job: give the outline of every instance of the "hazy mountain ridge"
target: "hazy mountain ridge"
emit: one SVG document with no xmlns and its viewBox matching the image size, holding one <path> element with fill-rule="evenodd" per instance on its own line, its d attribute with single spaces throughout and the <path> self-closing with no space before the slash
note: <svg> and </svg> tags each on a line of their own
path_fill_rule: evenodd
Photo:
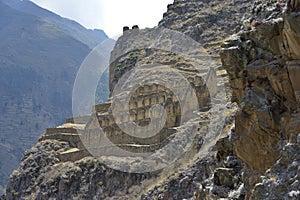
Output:
<svg viewBox="0 0 300 200">
<path fill-rule="evenodd" d="M 1 0 L 2 2 L 19 11 L 32 15 L 36 16 L 45 21 L 56 26 L 69 35 L 70 35 L 81 42 L 92 48 L 99 44 L 99 41 L 102 41 L 108 38 L 108 37 L 103 30 L 97 29 L 93 30 L 84 28 L 84 27 L 75 21 L 70 19 L 64 18 L 52 12 L 42 8 L 38 6 L 34 3 L 28 0 Z"/>
<path fill-rule="evenodd" d="M 47 127 L 55 126 L 60 123 L 66 118 L 71 116 L 71 101 L 72 89 L 78 68 L 91 49 L 86 45 L 92 42 L 86 40 L 86 44 L 81 42 L 57 25 L 59 21 L 61 27 L 65 23 L 71 24 L 74 23 L 74 29 L 78 30 L 83 29 L 78 35 L 84 36 L 88 32 L 87 38 L 91 38 L 96 43 L 97 37 L 90 37 L 92 31 L 86 30 L 81 26 L 70 20 L 64 19 L 27 1 L 22 5 L 30 5 L 37 11 L 36 14 L 48 16 L 46 19 L 12 8 L 0 1 L 0 109 L 0 161 L 0 192 L 5 187 L 7 178 L 11 171 L 17 167 L 19 160 L 26 149 L 33 145 L 37 140 L 40 134 L 44 132 Z M 53 16 L 55 24 L 51 22 L 51 15 Z M 108 37 L 105 35 L 98 43 Z M 18 1 L 9 1 L 12 3 Z M 104 83 L 103 88 L 106 87 Z"/>
</svg>

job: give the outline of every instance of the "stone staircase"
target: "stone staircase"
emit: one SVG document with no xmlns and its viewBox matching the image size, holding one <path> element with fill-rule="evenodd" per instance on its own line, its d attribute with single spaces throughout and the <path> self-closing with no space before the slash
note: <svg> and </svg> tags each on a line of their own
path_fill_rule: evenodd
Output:
<svg viewBox="0 0 300 200">
<path fill-rule="evenodd" d="M 67 161 L 75 161 L 81 158 L 85 157 L 90 156 L 89 152 L 86 150 L 82 142 L 80 137 L 83 133 L 87 122 L 90 117 L 91 116 L 82 116 L 80 117 L 79 117 L 67 119 L 65 123 L 55 128 L 48 128 L 46 132 L 39 140 L 40 141 L 51 140 L 57 140 L 62 141 L 70 143 L 69 144 L 72 148 L 64 152 L 61 152 L 59 156 L 60 160 L 64 162 Z"/>
</svg>

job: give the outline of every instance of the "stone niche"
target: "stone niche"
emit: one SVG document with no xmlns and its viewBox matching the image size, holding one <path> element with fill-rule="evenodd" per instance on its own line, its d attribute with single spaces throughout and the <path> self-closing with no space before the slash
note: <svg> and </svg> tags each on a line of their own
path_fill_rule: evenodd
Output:
<svg viewBox="0 0 300 200">
<path fill-rule="evenodd" d="M 87 124 L 86 129 L 87 131 L 96 130 L 100 125 L 106 137 L 113 143 L 126 150 L 139 153 L 141 152 L 154 151 L 160 148 L 162 144 L 167 144 L 171 137 L 177 131 L 173 128 L 180 126 L 183 115 L 187 115 L 191 113 L 189 105 L 185 110 L 181 110 L 179 101 L 170 89 L 158 84 L 152 84 L 138 87 L 131 95 L 128 105 L 129 110 L 125 110 L 124 102 L 119 102 L 115 103 L 116 109 L 121 120 L 121 124 L 125 126 L 134 124 L 141 127 L 147 127 L 145 132 L 150 132 L 147 126 L 152 122 L 154 124 L 155 128 L 160 127 L 161 119 L 160 113 L 155 113 L 152 109 L 158 105 L 164 108 L 166 116 L 166 121 L 159 133 L 149 138 L 144 138 L 134 137 L 122 131 L 118 124 L 116 122 L 112 113 L 112 103 L 108 102 L 94 107 L 95 114 L 93 115 L 94 119 Z M 189 81 L 192 83 L 193 90 L 188 90 L 188 92 L 196 91 L 196 95 L 199 101 L 203 101 L 202 104 L 205 105 L 209 101 L 210 97 L 207 86 L 204 85 L 204 80 L 197 76 L 195 77 L 191 77 Z M 186 99 L 186 104 L 194 103 Z"/>
<path fill-rule="evenodd" d="M 108 103 L 95 106 L 94 111 L 98 114 L 94 115 L 95 119 L 90 121 L 85 129 L 91 130 L 96 129 L 100 125 L 106 136 L 112 143 L 120 145 L 130 144 L 143 145 L 150 145 L 151 147 L 147 148 L 143 147 L 143 149 L 152 151 L 157 149 L 154 147 L 160 148 L 160 144 L 167 140 L 175 132 L 172 128 L 180 125 L 181 112 L 178 100 L 174 96 L 171 91 L 163 86 L 155 84 L 150 85 L 146 85 L 143 87 L 139 87 L 132 95 L 128 105 L 129 111 L 129 116 L 128 111 L 124 110 L 124 106 L 119 106 L 117 109 L 120 117 L 122 125 L 124 125 L 132 123 L 138 126 L 147 127 L 150 123 L 153 112 L 150 111 L 153 106 L 158 105 L 162 106 L 166 112 L 166 121 L 161 131 L 157 134 L 155 136 L 144 139 L 131 136 L 122 131 L 117 124 L 110 109 L 111 105 Z M 152 117 L 155 127 L 161 122 L 161 118 L 156 119 Z M 160 113 L 154 114 L 156 117 Z M 122 105 L 120 102 L 116 105 Z M 126 150 L 130 147 L 126 146 Z"/>
<path fill-rule="evenodd" d="M 143 148 L 152 150 L 164 143 L 167 143 L 174 133 L 174 127 L 177 127 L 186 122 L 183 120 L 187 116 L 195 115 L 194 109 L 195 101 L 197 101 L 199 108 L 209 108 L 211 98 L 215 95 L 218 88 L 217 83 L 217 73 L 212 69 L 208 72 L 195 70 L 192 64 L 179 55 L 170 52 L 148 48 L 139 48 L 132 51 L 130 47 L 135 43 L 145 38 L 143 30 L 135 31 L 131 30 L 121 37 L 115 47 L 111 54 L 109 83 L 110 97 L 112 101 L 101 105 L 96 105 L 94 109 L 95 114 L 93 115 L 94 119 L 87 124 L 86 131 L 94 130 L 100 125 L 108 139 L 112 142 L 119 145 L 127 145 L 125 149 L 129 149 L 128 144 L 147 145 L 151 145 L 151 148 Z M 172 81 L 166 78 L 163 81 L 167 80 L 169 84 L 176 88 L 176 90 L 186 92 L 184 95 L 197 94 L 193 95 L 197 100 L 187 98 L 183 100 L 187 106 L 180 108 L 180 102 L 171 90 L 155 82 L 162 73 L 170 74 L 166 66 L 170 67 L 176 71 L 186 79 L 190 83 L 190 87 L 185 86 L 179 81 L 181 76 L 171 75 Z M 153 137 L 145 138 L 134 137 L 127 134 L 122 131 L 119 125 L 126 126 L 134 125 L 144 128 L 144 134 L 151 131 L 147 129 L 150 123 L 155 127 L 160 127 L 160 132 Z M 128 89 L 119 94 L 120 96 L 130 93 L 130 88 L 135 87 L 132 80 L 134 80 L 138 83 L 142 83 L 145 76 L 153 78 L 155 84 L 141 85 L 130 95 L 129 103 L 122 99 L 114 96 L 115 88 L 121 80 L 131 80 L 124 83 Z M 166 115 L 165 122 L 161 128 L 161 117 L 152 113 L 155 106 L 160 106 L 164 108 Z M 115 119 L 112 112 L 115 108 L 119 116 Z M 138 129 L 131 129 L 132 132 L 139 136 Z M 203 78 L 204 73 L 207 73 L 206 79 Z M 128 76 L 129 71 L 134 72 Z M 148 64 L 154 66 L 148 68 Z M 135 36 L 141 36 L 141 38 Z M 134 68 L 138 71 L 133 70 Z"/>
</svg>

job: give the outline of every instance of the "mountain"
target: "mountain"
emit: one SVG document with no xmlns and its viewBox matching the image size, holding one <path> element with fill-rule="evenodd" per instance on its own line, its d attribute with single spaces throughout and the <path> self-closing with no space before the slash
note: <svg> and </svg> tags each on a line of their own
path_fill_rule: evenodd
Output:
<svg viewBox="0 0 300 200">
<path fill-rule="evenodd" d="M 300 199 L 300 86 L 300 0 L 287 1 L 281 0 L 176 0 L 169 7 L 158 27 L 141 30 L 137 28 L 124 31 L 111 52 L 109 76 L 110 93 L 114 94 L 107 102 L 94 106 L 91 115 L 70 120 L 55 128 L 51 128 L 39 139 L 38 143 L 26 152 L 19 167 L 10 177 L 6 192 L 6 199 L 138 199 L 147 200 L 160 199 L 164 200 L 175 199 L 211 200 L 224 199 L 244 200 L 279 199 Z M 176 162 L 171 158 L 178 156 Z M 94 85 L 83 85 L 88 88 Z"/>
<path fill-rule="evenodd" d="M 78 23 L 72 20 L 65 18 L 61 17 L 53 12 L 49 11 L 38 6 L 29 0 L 1 0 L 2 2 L 19 11 L 38 17 L 42 20 L 50 24 L 52 24 L 69 35 L 91 48 L 93 48 L 98 45 L 100 40 L 100 42 L 108 38 L 104 31 L 97 29 L 93 30 L 87 29 Z"/>
<path fill-rule="evenodd" d="M 113 103 L 109 101 L 95 107 L 85 126 L 86 121 L 80 120 L 64 124 L 56 128 L 51 128 L 42 136 L 37 144 L 26 152 L 18 169 L 13 174 L 8 183 L 7 192 L 8 198 L 43 199 L 133 199 L 141 198 L 146 199 L 190 199 L 204 180 L 213 174 L 213 170 L 223 165 L 214 160 L 214 152 L 208 152 L 206 157 L 196 157 L 201 153 L 200 148 L 207 130 L 216 130 L 212 127 L 208 127 L 207 122 L 211 117 L 206 108 L 201 111 L 202 116 L 184 124 L 180 124 L 180 112 L 177 106 L 180 102 L 174 102 L 171 92 L 154 84 L 147 87 L 139 86 L 130 100 L 130 118 L 135 119 L 134 123 L 148 126 L 149 118 L 146 112 L 157 102 L 164 101 L 164 93 L 168 94 L 166 106 L 168 115 L 171 118 L 165 128 L 166 132 L 154 136 L 149 139 L 132 138 L 118 129 L 110 108 Z M 197 101 L 188 98 L 187 102 L 199 102 L 203 107 L 209 100 L 209 94 L 203 80 L 202 75 L 209 77 L 208 70 L 203 71 L 201 75 L 193 67 L 194 62 L 199 66 L 213 67 L 214 75 L 218 74 L 218 79 L 223 79 L 216 87 L 225 87 L 228 76 L 222 67 L 218 53 L 219 47 L 225 37 L 229 37 L 242 24 L 240 20 L 250 4 L 250 0 L 227 1 L 220 6 L 220 1 L 187 0 L 189 1 L 176 1 L 168 7 L 168 11 L 157 28 L 142 30 L 135 29 L 126 31 L 118 40 L 111 55 L 110 76 L 110 93 L 122 76 L 139 65 L 148 64 L 160 64 L 164 66 L 170 66 L 189 80 L 197 92 Z M 174 145 L 176 149 L 169 149 L 169 152 L 162 152 L 161 156 L 150 161 L 151 167 L 161 166 L 161 161 L 170 166 L 163 170 L 146 173 L 127 173 L 120 170 L 115 170 L 106 165 L 123 167 L 128 170 L 140 168 L 149 168 L 149 166 L 140 160 L 121 158 L 109 146 L 107 152 L 108 156 L 98 160 L 90 156 L 80 139 L 81 134 L 86 134 L 92 144 L 102 139 L 93 134 L 96 129 L 97 122 L 104 125 L 107 137 L 120 147 L 131 152 L 138 153 L 159 148 L 165 144 L 174 137 L 179 135 L 179 137 L 195 130 L 193 127 L 200 124 L 191 152 L 174 164 L 168 162 L 168 156 L 183 148 L 179 143 Z M 235 106 L 222 94 L 222 98 L 214 100 L 218 102 L 216 113 L 213 120 L 222 122 L 222 117 L 227 113 L 224 136 L 233 124 Z M 143 79 L 151 76 L 164 77 L 157 67 L 155 70 L 147 69 L 141 70 L 143 75 L 135 82 L 142 84 Z M 203 45 L 216 61 L 216 65 L 212 65 L 210 56 L 205 62 L 201 53 Z M 127 85 L 135 84 L 134 77 L 130 73 L 127 77 L 129 81 Z M 224 148 L 227 156 L 233 156 L 232 150 Z M 196 56 L 188 60 L 183 55 Z M 75 131 L 76 127 L 84 127 L 84 130 Z M 184 93 L 190 93 L 186 88 L 181 88 Z M 223 126 L 223 124 L 210 123 L 214 126 Z M 182 34 L 176 34 L 168 29 L 175 30 Z M 173 74 L 167 72 L 168 78 L 172 78 Z M 198 49 L 193 49 L 196 42 Z M 123 91 L 124 95 L 131 92 Z M 57 150 L 52 151 L 51 145 Z M 178 85 L 180 80 L 173 84 Z M 121 109 L 126 105 L 120 105 Z M 87 89 L 92 86 L 86 85 Z M 29 163 L 36 163 L 31 166 Z M 193 41 L 191 45 L 188 41 Z M 123 118 L 127 119 L 126 114 Z"/>
<path fill-rule="evenodd" d="M 90 53 L 92 47 L 101 42 L 108 37 L 101 31 L 92 31 L 84 28 L 76 22 L 62 18 L 57 15 L 39 7 L 29 1 L 6 1 L 0 1 L 0 113 L 0 192 L 5 187 L 7 179 L 12 170 L 16 169 L 24 151 L 34 144 L 47 127 L 51 127 L 63 122 L 65 118 L 72 116 L 71 103 L 72 89 L 77 71 L 85 57 Z M 107 83 L 103 82 L 101 89 L 101 101 L 105 100 L 108 94 Z"/>
</svg>

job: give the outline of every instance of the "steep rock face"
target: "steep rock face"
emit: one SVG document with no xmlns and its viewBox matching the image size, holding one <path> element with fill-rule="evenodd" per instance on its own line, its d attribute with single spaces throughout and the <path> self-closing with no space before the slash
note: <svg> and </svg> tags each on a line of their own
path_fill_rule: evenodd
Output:
<svg viewBox="0 0 300 200">
<path fill-rule="evenodd" d="M 240 109 L 236 116 L 236 122 L 233 139 L 234 143 L 234 150 L 238 157 L 242 159 L 251 170 L 249 180 L 246 187 L 249 193 L 264 172 L 271 167 L 274 177 L 274 168 L 276 168 L 278 173 L 278 167 L 284 159 L 283 156 L 290 153 L 291 145 L 285 146 L 288 142 L 298 150 L 297 138 L 300 130 L 298 109 L 299 111 L 299 85 L 298 81 L 300 73 L 299 58 L 299 45 L 300 37 L 299 20 L 300 18 L 298 13 L 294 11 L 290 12 L 288 8 L 286 13 L 282 13 L 277 10 L 269 17 L 258 23 L 254 23 L 244 31 L 234 36 L 223 44 L 221 54 L 223 65 L 226 69 L 230 77 L 230 83 L 233 90 L 233 100 L 239 103 Z M 272 198 L 279 198 L 279 194 L 285 196 L 294 189 L 286 185 L 286 188 L 280 193 L 264 188 Z M 252 199 L 260 199 L 259 194 L 263 187 L 269 187 L 265 180 L 262 185 L 255 186 L 255 191 Z M 277 6 L 270 1 L 263 5 L 265 9 L 271 10 Z M 295 162 L 299 164 L 299 158 L 289 156 L 291 162 Z M 283 173 L 290 174 L 294 173 L 288 169 L 285 173 L 281 168 Z M 273 166 L 280 157 L 279 163 Z M 252 21 L 258 22 L 258 18 Z M 292 164 L 287 162 L 286 165 Z"/>
<path fill-rule="evenodd" d="M 201 0 L 175 0 L 174 3 L 168 6 L 168 11 L 164 15 L 163 19 L 159 22 L 159 26 L 168 28 L 182 32 L 188 35 L 197 41 L 201 43 L 204 47 L 212 50 L 212 52 L 219 50 L 219 46 L 224 39 L 239 30 L 241 23 L 241 19 L 248 8 L 253 2 L 249 0 L 234 0 L 236 1 L 228 0 L 226 1 L 218 0 L 211 1 L 207 0 L 199 1 Z"/>
<path fill-rule="evenodd" d="M 261 179 L 260 183 L 256 184 L 253 191 L 251 195 L 251 199 L 259 200 L 260 199 L 299 199 L 300 195 L 300 189 L 299 191 L 300 185 L 299 181 L 300 179 L 300 172 L 299 168 L 300 164 L 300 159 L 299 155 L 300 149 L 300 142 L 298 139 L 298 143 L 289 144 L 284 147 L 281 153 L 280 158 L 266 173 Z"/>
</svg>

